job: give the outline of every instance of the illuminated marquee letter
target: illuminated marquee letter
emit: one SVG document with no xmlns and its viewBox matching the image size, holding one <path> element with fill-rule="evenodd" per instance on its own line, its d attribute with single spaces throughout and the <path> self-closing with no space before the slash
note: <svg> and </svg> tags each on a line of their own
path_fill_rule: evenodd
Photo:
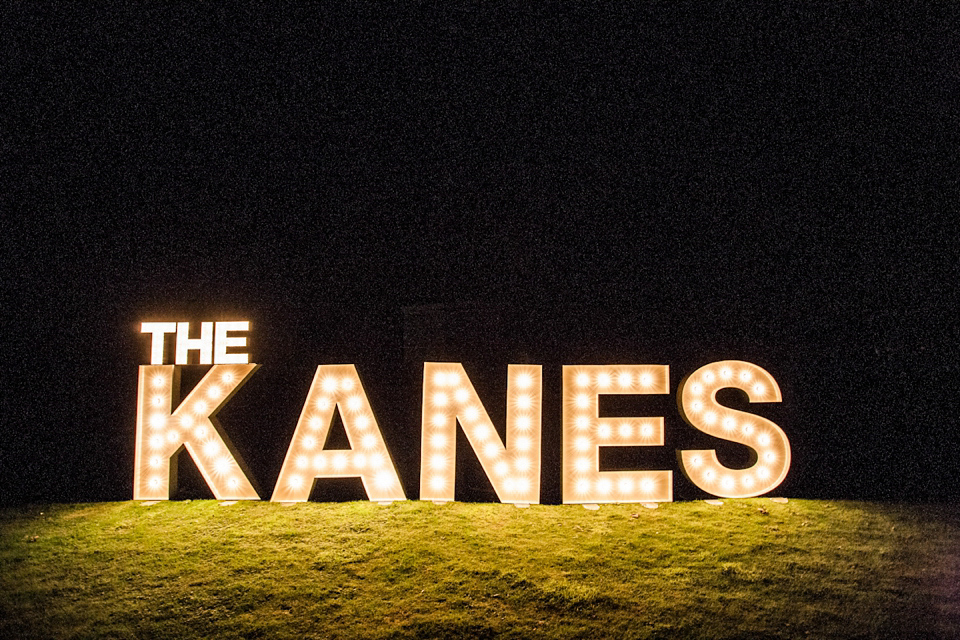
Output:
<svg viewBox="0 0 960 640">
<path fill-rule="evenodd" d="M 716 392 L 723 388 L 735 388 L 746 392 L 750 402 L 781 402 L 781 394 L 777 383 L 767 371 L 750 363 L 739 361 L 723 361 L 703 366 L 681 382 L 679 395 L 681 415 L 690 425 L 710 435 L 750 447 L 755 462 L 748 469 L 731 469 L 721 465 L 714 450 L 694 450 L 681 452 L 681 464 L 683 472 L 695 485 L 716 496 L 731 498 L 753 497 L 769 492 L 783 481 L 789 468 L 791 455 L 790 445 L 785 434 L 776 424 L 756 415 L 727 408 L 717 403 Z"/>
<path fill-rule="evenodd" d="M 172 414 L 172 396 L 178 391 L 179 371 L 175 365 L 139 366 L 138 403 L 136 430 L 134 492 L 134 500 L 166 500 L 170 498 L 171 479 L 175 477 L 176 467 L 171 465 L 172 458 L 184 448 L 188 451 L 217 500 L 255 500 L 259 497 L 242 469 L 242 461 L 213 417 L 249 377 L 258 365 L 214 365 Z"/>
<path fill-rule="evenodd" d="M 176 351 L 175 364 L 182 365 L 189 364 L 188 352 L 194 350 L 199 351 L 199 357 L 198 364 L 211 364 L 213 352 L 213 322 L 201 322 L 201 337 L 193 339 L 189 338 L 190 322 L 178 322 L 176 336 Z"/>
<path fill-rule="evenodd" d="M 508 365 L 506 434 L 507 446 L 503 444 L 462 365 L 458 363 L 428 363 L 424 367 L 420 499 L 451 502 L 454 498 L 456 429 L 458 420 L 501 502 L 525 504 L 539 503 L 540 487 L 542 368 L 537 365 Z"/>
<path fill-rule="evenodd" d="M 563 503 L 672 502 L 672 472 L 664 470 L 650 471 L 616 471 L 600 472 L 599 467 L 599 446 L 662 446 L 664 442 L 663 417 L 631 418 L 599 418 L 599 394 L 664 394 L 669 392 L 669 370 L 667 365 L 602 365 L 598 366 L 563 366 Z"/>
<path fill-rule="evenodd" d="M 369 499 L 380 502 L 404 500 L 405 496 L 396 471 L 354 365 L 322 365 L 318 367 L 290 445 L 273 494 L 272 501 L 285 502 L 299 502 L 308 500 L 315 478 L 360 477 Z M 349 450 L 323 450 L 332 421 L 334 409 L 339 409 L 345 431 L 351 446 Z"/>
</svg>

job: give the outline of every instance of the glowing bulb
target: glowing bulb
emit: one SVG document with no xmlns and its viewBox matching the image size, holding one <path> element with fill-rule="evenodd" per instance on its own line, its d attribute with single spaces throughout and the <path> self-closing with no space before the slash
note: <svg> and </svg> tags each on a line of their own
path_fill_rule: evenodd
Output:
<svg viewBox="0 0 960 640">
<path fill-rule="evenodd" d="M 712 469 L 708 469 L 706 470 L 705 470 L 703 475 L 705 479 L 709 482 L 713 481 L 716 475 L 715 471 Z"/>
<path fill-rule="evenodd" d="M 445 386 L 447 383 L 447 374 L 444 372 L 436 372 L 433 377 L 433 381 L 436 386 Z"/>
<path fill-rule="evenodd" d="M 207 403 L 203 401 L 199 401 L 194 404 L 194 409 L 195 413 L 199 414 L 203 414 L 207 411 L 208 407 Z"/>
<path fill-rule="evenodd" d="M 577 451 L 585 452 L 589 450 L 591 445 L 591 440 L 586 437 L 582 436 L 575 439 L 574 444 Z"/>
<path fill-rule="evenodd" d="M 620 493 L 625 494 L 632 492 L 634 487 L 634 483 L 632 479 L 628 477 L 621 477 L 618 482 L 618 489 Z"/>
<path fill-rule="evenodd" d="M 532 423 L 531 418 L 527 415 L 522 415 L 516 417 L 514 421 L 514 425 L 517 430 L 522 431 L 527 431 L 531 429 Z"/>
<path fill-rule="evenodd" d="M 588 479 L 581 479 L 577 480 L 575 487 L 576 492 L 582 494 L 589 492 L 590 488 L 590 483 Z"/>
<path fill-rule="evenodd" d="M 154 477 L 149 480 L 149 487 L 153 489 L 159 489 L 162 483 L 161 479 L 157 477 Z"/>
<path fill-rule="evenodd" d="M 517 450 L 525 452 L 530 450 L 532 446 L 532 442 L 530 438 L 526 436 L 521 436 L 516 438 L 515 442 Z"/>
<path fill-rule="evenodd" d="M 354 387 L 354 382 L 352 378 L 348 376 L 346 376 L 341 379 L 340 384 L 340 388 L 346 391 L 351 391 Z"/>
<path fill-rule="evenodd" d="M 650 387 L 653 383 L 653 376 L 649 373 L 642 373 L 639 379 L 641 386 L 646 387 Z"/>
<path fill-rule="evenodd" d="M 612 481 L 608 478 L 602 478 L 597 481 L 596 489 L 598 493 L 602 495 L 608 495 L 612 490 Z"/>
<path fill-rule="evenodd" d="M 222 457 L 217 459 L 214 463 L 214 471 L 217 473 L 222 475 L 228 473 L 231 467 L 231 460 L 226 457 Z"/>
<path fill-rule="evenodd" d="M 522 494 L 528 492 L 531 486 L 530 479 L 525 477 L 519 477 L 515 479 L 515 485 L 514 487 L 517 492 Z"/>
<path fill-rule="evenodd" d="M 208 430 L 206 426 L 202 425 L 198 425 L 194 430 L 194 435 L 196 439 L 201 440 L 205 439 L 208 434 Z"/>
<path fill-rule="evenodd" d="M 432 447 L 436 449 L 441 449 L 447 446 L 447 438 L 445 434 L 441 433 L 434 433 L 430 438 L 430 442 Z"/>
<path fill-rule="evenodd" d="M 226 372 L 220 377 L 223 383 L 228 385 L 233 382 L 235 378 L 233 372 Z"/>
<path fill-rule="evenodd" d="M 442 476 L 436 475 L 431 478 L 430 483 L 431 488 L 438 491 L 442 490 L 446 485 L 446 479 Z"/>
<path fill-rule="evenodd" d="M 533 377 L 528 373 L 521 373 L 516 377 L 515 382 L 517 388 L 522 389 L 526 389 L 530 388 L 533 383 Z"/>
<path fill-rule="evenodd" d="M 321 384 L 322 388 L 326 393 L 331 394 L 336 391 L 338 386 L 338 382 L 336 378 L 331 376 L 324 379 Z"/>
<path fill-rule="evenodd" d="M 765 467 L 757 467 L 756 474 L 759 479 L 763 480 L 768 478 L 770 474 L 769 469 Z"/>
<path fill-rule="evenodd" d="M 152 467 L 157 468 L 161 466 L 163 462 L 162 458 L 158 456 L 152 456 L 149 461 L 149 465 Z"/>
<path fill-rule="evenodd" d="M 514 493 L 516 488 L 516 483 L 514 477 L 508 477 L 504 482 L 504 488 L 507 493 Z"/>
<path fill-rule="evenodd" d="M 589 386 L 590 382 L 590 376 L 586 373 L 579 373 L 576 377 L 576 382 L 577 386 L 581 387 L 585 387 Z"/>
<path fill-rule="evenodd" d="M 746 435 L 748 436 L 752 434 L 754 430 L 753 425 L 749 424 L 744 424 L 742 427 L 742 432 Z"/>
<path fill-rule="evenodd" d="M 578 415 L 575 420 L 575 427 L 578 429 L 585 429 L 589 428 L 590 424 L 590 420 L 588 416 L 584 415 Z"/>
<path fill-rule="evenodd" d="M 167 440 L 172 443 L 179 441 L 179 434 L 176 430 L 171 430 L 167 432 Z"/>
<path fill-rule="evenodd" d="M 475 426 L 473 431 L 474 435 L 478 442 L 483 442 L 490 437 L 491 428 L 488 424 L 481 423 Z"/>
<path fill-rule="evenodd" d="M 354 419 L 354 425 L 359 429 L 363 430 L 367 428 L 370 424 L 370 417 L 366 414 L 359 414 Z"/>
<path fill-rule="evenodd" d="M 302 441 L 302 447 L 308 450 L 313 449 L 317 443 L 316 439 L 312 436 L 305 436 Z"/>
<path fill-rule="evenodd" d="M 578 394 L 575 401 L 577 407 L 581 409 L 587 409 L 590 405 L 590 397 L 586 394 Z"/>
<path fill-rule="evenodd" d="M 235 477 L 231 477 L 228 481 L 227 483 L 229 488 L 233 489 L 237 489 L 239 486 L 239 480 Z"/>
<path fill-rule="evenodd" d="M 462 405 L 468 401 L 470 397 L 468 390 L 462 387 L 460 387 L 455 390 L 454 394 L 454 398 L 456 402 Z"/>
<path fill-rule="evenodd" d="M 162 406 L 163 402 L 163 397 L 161 396 L 154 396 L 151 401 L 153 406 L 157 407 Z"/>
<path fill-rule="evenodd" d="M 180 417 L 180 423 L 183 428 L 189 428 L 193 426 L 195 422 L 193 416 L 189 415 L 190 414 L 186 414 Z"/>
<path fill-rule="evenodd" d="M 362 399 L 359 395 L 355 395 L 348 398 L 346 403 L 348 410 L 353 411 L 358 411 L 363 408 L 363 403 Z"/>
<path fill-rule="evenodd" d="M 516 399 L 516 406 L 520 409 L 526 410 L 531 408 L 533 403 L 531 396 L 525 394 L 521 394 Z"/>
<path fill-rule="evenodd" d="M 741 382 L 748 383 L 752 378 L 752 373 L 747 369 L 743 369 L 739 374 L 739 378 Z"/>
<path fill-rule="evenodd" d="M 717 414 L 712 411 L 707 411 L 704 415 L 703 419 L 706 425 L 710 425 L 714 424 L 717 419 Z"/>
<path fill-rule="evenodd" d="M 770 445 L 770 439 L 769 435 L 764 433 L 759 435 L 757 439 L 758 444 L 765 447 Z"/>
<path fill-rule="evenodd" d="M 581 473 L 585 473 L 589 471 L 591 466 L 591 459 L 584 457 L 580 457 L 575 460 L 574 466 L 576 471 Z"/>
<path fill-rule="evenodd" d="M 766 451 L 763 456 L 764 461 L 769 464 L 775 462 L 777 459 L 777 455 L 772 451 Z"/>
<path fill-rule="evenodd" d="M 309 461 L 308 457 L 304 455 L 299 455 L 301 456 L 297 456 L 295 464 L 297 468 L 302 470 L 307 468 L 309 465 Z"/>
<path fill-rule="evenodd" d="M 367 458 L 365 454 L 361 453 L 356 453 L 353 458 L 354 467 L 358 469 L 362 469 L 366 466 L 367 462 Z"/>
<path fill-rule="evenodd" d="M 444 393 L 440 392 L 436 392 L 433 396 L 433 404 L 438 407 L 443 407 L 447 405 L 449 401 L 448 396 Z"/>
<path fill-rule="evenodd" d="M 732 376 L 732 370 L 728 367 L 722 367 L 719 374 L 721 379 L 726 380 L 730 379 Z"/>
<path fill-rule="evenodd" d="M 509 471 L 509 465 L 504 461 L 500 461 L 495 464 L 494 469 L 494 473 L 498 476 L 502 476 L 506 475 Z"/>
<path fill-rule="evenodd" d="M 699 400 L 694 400 L 696 401 L 691 402 L 690 407 L 691 412 L 695 413 L 699 413 L 703 408 L 703 402 Z"/>
<path fill-rule="evenodd" d="M 374 453 L 369 456 L 369 464 L 372 469 L 379 469 L 384 466 L 385 462 L 384 456 L 380 453 Z"/>
<path fill-rule="evenodd" d="M 640 486 L 641 491 L 648 494 L 654 491 L 655 487 L 655 483 L 652 479 L 646 478 L 641 481 Z"/>
<path fill-rule="evenodd" d="M 617 378 L 619 386 L 623 388 L 629 388 L 633 383 L 633 378 L 630 372 L 626 372 L 619 373 Z"/>
<path fill-rule="evenodd" d="M 628 422 L 622 422 L 619 427 L 618 432 L 621 438 L 630 438 L 633 433 L 633 426 Z"/>
<path fill-rule="evenodd" d="M 525 457 L 517 457 L 514 462 L 514 466 L 517 471 L 524 472 L 529 471 L 531 467 L 531 462 L 529 458 Z"/>
<path fill-rule="evenodd" d="M 705 371 L 702 376 L 703 381 L 707 384 L 712 384 L 715 380 L 715 374 L 711 371 Z"/>
<path fill-rule="evenodd" d="M 755 394 L 760 395 L 764 394 L 766 389 L 765 385 L 758 383 L 754 384 L 752 388 Z"/>
<path fill-rule="evenodd" d="M 733 477 L 729 476 L 724 476 L 721 480 L 721 487 L 726 490 L 731 490 L 734 488 L 735 484 Z"/>
<path fill-rule="evenodd" d="M 703 465 L 703 461 L 702 456 L 696 455 L 691 457 L 690 462 L 692 467 L 698 468 Z"/>
<path fill-rule="evenodd" d="M 608 388 L 611 383 L 611 377 L 609 373 L 603 372 L 598 374 L 597 379 L 597 386 L 600 388 Z"/>
<path fill-rule="evenodd" d="M 159 449 L 163 447 L 164 441 L 162 435 L 155 435 L 150 437 L 149 441 L 149 446 L 154 449 Z"/>
<path fill-rule="evenodd" d="M 648 438 L 653 436 L 654 432 L 654 427 L 649 423 L 644 423 L 641 427 L 641 434 L 644 438 Z"/>
<path fill-rule="evenodd" d="M 154 414 L 150 416 L 148 422 L 150 427 L 154 429 L 162 429 L 166 424 L 166 417 L 161 414 Z"/>
<path fill-rule="evenodd" d="M 500 453 L 500 448 L 495 442 L 491 442 L 484 446 L 484 453 L 487 457 L 492 458 L 497 457 Z"/>
<path fill-rule="evenodd" d="M 303 485 L 303 478 L 298 475 L 292 475 L 288 480 L 288 484 L 291 489 L 300 489 Z"/>
<path fill-rule="evenodd" d="M 220 450 L 220 446 L 216 440 L 210 440 L 203 444 L 202 449 L 205 456 L 211 458 L 219 454 Z"/>
<path fill-rule="evenodd" d="M 320 411 L 324 411 L 328 410 L 331 406 L 331 402 L 328 397 L 322 396 L 316 402 L 316 408 Z"/>
<path fill-rule="evenodd" d="M 321 419 L 317 416 L 312 416 L 314 417 L 309 418 L 308 423 L 309 428 L 313 430 L 318 430 L 322 428 L 323 424 Z"/>
<path fill-rule="evenodd" d="M 435 471 L 441 471 L 447 468 L 447 460 L 445 456 L 440 454 L 433 454 L 430 459 L 430 468 Z"/>
<path fill-rule="evenodd" d="M 439 428 L 443 427 L 446 424 L 447 420 L 445 413 L 437 412 L 432 416 L 431 423 L 434 427 Z"/>
<path fill-rule="evenodd" d="M 694 395 L 699 395 L 703 393 L 703 385 L 700 383 L 693 383 L 690 387 L 691 393 Z"/>
<path fill-rule="evenodd" d="M 461 379 L 459 373 L 453 371 L 448 373 L 448 384 L 451 386 L 457 386 L 461 384 Z"/>
<path fill-rule="evenodd" d="M 216 385 L 212 385 L 207 392 L 207 396 L 212 400 L 219 398 L 222 394 L 222 389 Z"/>
<path fill-rule="evenodd" d="M 472 422 L 477 420 L 479 417 L 479 410 L 474 406 L 468 406 L 464 412 L 464 416 L 467 420 Z"/>
<path fill-rule="evenodd" d="M 347 457 L 344 453 L 339 453 L 334 455 L 332 463 L 335 470 L 338 471 L 342 471 L 346 469 L 348 462 Z"/>
<path fill-rule="evenodd" d="M 754 484 L 754 478 L 750 475 L 745 475 L 742 479 L 742 483 L 745 487 L 749 488 L 753 486 Z"/>
<path fill-rule="evenodd" d="M 362 439 L 361 446 L 366 449 L 373 449 L 377 444 L 377 438 L 372 434 L 366 434 Z"/>
<path fill-rule="evenodd" d="M 727 430 L 731 430 L 735 429 L 736 425 L 736 420 L 732 417 L 728 416 L 722 419 L 722 426 Z"/>
<path fill-rule="evenodd" d="M 376 487 L 382 490 L 388 489 L 392 486 L 394 481 L 393 476 L 390 472 L 384 470 L 377 472 L 374 478 L 374 483 Z"/>
<path fill-rule="evenodd" d="M 317 454 L 313 457 L 312 464 L 313 468 L 317 471 L 323 471 L 326 467 L 326 457 L 322 454 Z"/>
<path fill-rule="evenodd" d="M 165 378 L 161 375 L 153 376 L 152 383 L 154 387 L 160 387 L 164 386 L 165 382 Z"/>
<path fill-rule="evenodd" d="M 611 428 L 608 424 L 602 423 L 597 427 L 597 434 L 599 438 L 606 439 L 611 436 Z"/>
</svg>

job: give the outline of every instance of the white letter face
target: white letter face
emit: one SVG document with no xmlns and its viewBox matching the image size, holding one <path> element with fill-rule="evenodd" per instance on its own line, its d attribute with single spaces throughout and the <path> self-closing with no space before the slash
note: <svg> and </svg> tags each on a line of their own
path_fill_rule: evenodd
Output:
<svg viewBox="0 0 960 640">
<path fill-rule="evenodd" d="M 404 500 L 405 496 L 397 473 L 354 365 L 322 365 L 318 367 L 290 445 L 273 494 L 272 501 L 285 502 L 308 501 L 315 478 L 360 477 L 369 499 L 380 502 Z M 336 408 L 339 410 L 345 431 L 351 446 L 350 450 L 323 450 Z"/>
<path fill-rule="evenodd" d="M 731 469 L 721 465 L 714 450 L 694 450 L 681 452 L 682 471 L 696 486 L 716 496 L 731 498 L 743 498 L 761 495 L 772 490 L 784 480 L 790 466 L 791 452 L 789 442 L 783 431 L 774 423 L 756 415 L 727 408 L 717 403 L 716 392 L 723 388 L 735 388 L 746 392 L 750 402 L 781 402 L 781 394 L 777 383 L 767 371 L 750 363 L 739 361 L 721 361 L 701 367 L 680 384 L 680 414 L 690 425 L 710 435 L 748 446 L 756 456 L 756 462 L 748 469 Z"/>
<path fill-rule="evenodd" d="M 540 503 L 542 368 L 538 365 L 509 365 L 507 388 L 506 446 L 502 442 L 461 363 L 428 363 L 424 367 L 420 500 L 452 501 L 454 497 L 456 450 L 456 429 L 458 420 L 501 502 L 527 504 Z"/>
<path fill-rule="evenodd" d="M 667 470 L 647 471 L 599 471 L 599 446 L 662 446 L 664 442 L 663 417 L 629 418 L 599 418 L 599 395 L 604 394 L 664 394 L 669 392 L 669 368 L 665 365 L 580 365 L 563 367 L 563 503 L 619 503 L 672 501 L 672 472 Z"/>
<path fill-rule="evenodd" d="M 177 386 L 176 365 L 139 366 L 138 405 L 136 432 L 134 489 L 134 500 L 169 500 L 170 494 L 171 459 L 182 447 L 188 451 L 217 500 L 255 500 L 260 499 L 242 468 L 242 461 L 213 417 L 256 369 L 258 365 L 214 365 L 172 414 L 172 398 Z"/>
</svg>

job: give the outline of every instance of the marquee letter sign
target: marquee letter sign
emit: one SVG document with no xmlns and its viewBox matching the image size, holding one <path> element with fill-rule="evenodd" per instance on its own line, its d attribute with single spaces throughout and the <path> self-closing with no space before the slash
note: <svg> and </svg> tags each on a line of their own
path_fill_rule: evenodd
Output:
<svg viewBox="0 0 960 640">
<path fill-rule="evenodd" d="M 669 368 L 663 365 L 608 365 L 604 366 L 563 366 L 563 503 L 595 503 L 672 501 L 672 471 L 599 471 L 599 446 L 662 446 L 664 442 L 663 417 L 631 418 L 600 418 L 599 413 L 599 395 L 604 394 L 665 394 L 669 392 Z"/>
<path fill-rule="evenodd" d="M 542 396 L 541 367 L 534 365 L 508 365 L 506 446 L 501 440 L 462 365 L 458 363 L 428 363 L 424 367 L 421 460 L 421 500 L 452 501 L 454 496 L 456 426 L 459 422 L 501 502 L 526 504 L 539 503 L 540 485 L 541 400 Z"/>
<path fill-rule="evenodd" d="M 176 485 L 177 455 L 187 451 L 217 500 L 259 500 L 242 460 L 214 416 L 259 367 L 237 348 L 247 347 L 247 337 L 232 334 L 250 331 L 247 321 L 201 322 L 199 334 L 192 334 L 189 322 L 143 322 L 140 332 L 150 334 L 150 365 L 139 366 L 134 473 L 134 500 L 168 500 Z M 508 364 L 507 377 L 505 436 L 502 440 L 461 363 L 428 362 L 424 364 L 422 417 L 420 499 L 444 502 L 455 500 L 457 427 L 458 423 L 501 502 L 522 505 L 540 503 L 541 475 L 542 366 Z M 673 501 L 673 472 L 669 470 L 601 471 L 600 447 L 664 446 L 664 417 L 600 417 L 601 395 L 630 394 L 667 394 L 670 390 L 668 365 L 567 365 L 563 366 L 562 451 L 563 502 L 585 504 Z M 318 366 L 271 498 L 280 502 L 307 501 L 316 479 L 359 477 L 370 500 L 385 503 L 406 499 L 402 484 L 354 364 Z M 717 497 L 744 498 L 765 494 L 783 483 L 791 463 L 791 447 L 782 428 L 765 418 L 721 405 L 715 395 L 724 387 L 743 391 L 750 402 L 781 402 L 781 392 L 772 375 L 750 362 L 730 360 L 705 365 L 679 383 L 677 403 L 684 422 L 709 435 L 746 446 L 752 454 L 748 468 L 736 469 L 722 465 L 714 449 L 678 451 L 682 473 L 698 488 Z M 197 364 L 212 365 L 194 389 L 173 409 L 174 397 L 179 397 L 179 368 L 190 363 L 192 354 Z M 336 412 L 340 416 L 351 448 L 331 451 L 324 448 Z M 174 364 L 164 364 L 168 335 L 174 336 Z"/>
<path fill-rule="evenodd" d="M 175 456 L 184 448 L 189 453 L 217 500 L 258 500 L 258 496 L 243 470 L 242 462 L 215 419 L 215 415 L 257 368 L 255 364 L 215 365 L 172 413 L 172 399 L 179 389 L 179 371 L 175 365 L 159 365 L 141 366 L 139 374 L 135 456 L 134 500 L 169 500 L 171 486 L 176 484 Z"/>
<path fill-rule="evenodd" d="M 789 468 L 791 452 L 789 443 L 783 431 L 775 424 L 759 416 L 727 408 L 717 403 L 716 392 L 723 388 L 735 388 L 746 392 L 750 402 L 781 402 L 781 394 L 777 383 L 767 371 L 750 363 L 738 361 L 722 361 L 702 367 L 680 383 L 680 414 L 690 425 L 708 434 L 745 445 L 751 449 L 753 462 L 749 468 L 740 470 L 727 468 L 720 463 L 714 450 L 699 450 L 683 451 L 681 455 L 682 471 L 695 485 L 716 496 L 732 498 L 754 497 L 769 492 L 782 482 Z"/>
<path fill-rule="evenodd" d="M 310 389 L 272 497 L 273 501 L 290 502 L 307 500 L 315 478 L 360 477 L 370 500 L 384 502 L 406 499 L 402 487 L 354 365 L 319 365 Z M 350 450 L 322 450 L 333 419 L 335 409 L 339 411 L 345 431 L 351 446 Z"/>
</svg>

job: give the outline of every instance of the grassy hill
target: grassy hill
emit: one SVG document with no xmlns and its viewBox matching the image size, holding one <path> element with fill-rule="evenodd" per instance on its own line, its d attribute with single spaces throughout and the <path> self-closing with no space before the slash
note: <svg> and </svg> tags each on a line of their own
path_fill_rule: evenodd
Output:
<svg viewBox="0 0 960 640">
<path fill-rule="evenodd" d="M 592 512 L 577 506 L 535 506 L 522 510 L 509 505 L 407 502 L 384 506 L 368 503 L 307 503 L 290 506 L 259 502 L 223 506 L 213 501 L 173 502 L 144 506 L 134 502 L 38 506 L 0 511 L 0 633 L 1 637 L 190 638 L 225 637 L 303 638 L 544 637 L 648 638 L 839 637 L 960 637 L 960 508 L 822 501 L 727 500 L 721 507 L 699 502 L 665 504 L 654 510 L 637 505 L 611 505 Z"/>
</svg>

